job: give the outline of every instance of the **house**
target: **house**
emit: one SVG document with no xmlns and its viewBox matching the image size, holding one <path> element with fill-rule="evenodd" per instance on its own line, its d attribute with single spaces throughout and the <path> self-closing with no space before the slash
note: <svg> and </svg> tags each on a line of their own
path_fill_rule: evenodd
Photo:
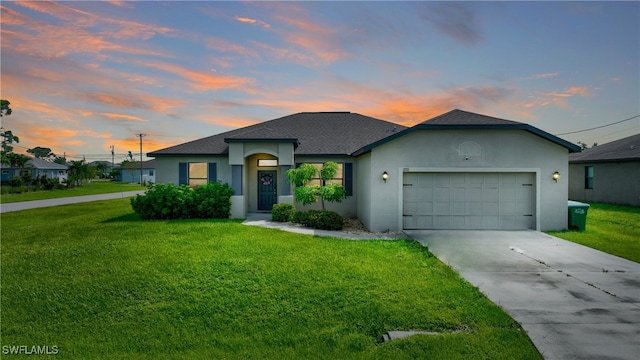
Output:
<svg viewBox="0 0 640 360">
<path fill-rule="evenodd" d="M 640 133 L 622 139 L 590 148 L 578 153 L 570 154 L 569 159 L 569 199 L 588 202 L 598 202 L 640 206 Z"/>
<path fill-rule="evenodd" d="M 286 183 L 285 172 L 301 163 L 338 162 L 340 167 L 335 181 L 343 184 L 350 197 L 339 204 L 329 204 L 328 208 L 348 217 L 358 217 L 370 231 L 414 229 L 562 229 L 567 227 L 568 169 L 568 153 L 579 151 L 579 147 L 530 125 L 458 110 L 454 110 L 409 128 L 400 125 L 350 112 L 329 112 L 299 113 L 155 151 L 147 155 L 156 159 L 157 182 L 196 185 L 212 181 L 229 183 L 236 193 L 232 198 L 232 218 L 243 218 L 249 212 L 268 211 L 276 203 L 294 203 L 292 186 Z"/>
<path fill-rule="evenodd" d="M 31 174 L 31 178 L 35 180 L 44 176 L 50 179 L 57 179 L 61 182 L 67 179 L 68 174 L 67 173 L 68 166 L 37 158 L 33 158 L 28 160 L 23 170 L 29 171 Z M 1 180 L 3 183 L 10 180 L 14 177 L 20 176 L 20 168 L 9 167 L 7 164 L 1 164 Z"/>
<path fill-rule="evenodd" d="M 140 183 L 141 167 L 139 161 L 133 161 L 131 162 L 126 162 L 124 166 L 116 167 L 115 170 L 117 170 L 119 174 L 117 180 L 124 182 L 131 183 Z M 142 176 L 143 184 L 150 182 L 155 184 L 155 160 L 142 161 Z"/>
</svg>

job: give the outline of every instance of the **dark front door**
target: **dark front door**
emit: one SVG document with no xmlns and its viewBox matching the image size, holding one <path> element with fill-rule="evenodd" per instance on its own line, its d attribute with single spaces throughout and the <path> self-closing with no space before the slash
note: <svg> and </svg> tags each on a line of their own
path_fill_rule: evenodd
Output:
<svg viewBox="0 0 640 360">
<path fill-rule="evenodd" d="M 277 176 L 276 171 L 258 171 L 258 210 L 272 210 L 273 205 L 277 202 L 277 186 L 276 182 Z"/>
</svg>

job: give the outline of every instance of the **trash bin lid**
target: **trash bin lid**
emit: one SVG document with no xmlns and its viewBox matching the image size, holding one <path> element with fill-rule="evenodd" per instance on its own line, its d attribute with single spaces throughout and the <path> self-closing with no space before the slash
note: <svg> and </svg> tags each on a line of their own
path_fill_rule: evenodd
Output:
<svg viewBox="0 0 640 360">
<path fill-rule="evenodd" d="M 584 207 L 588 208 L 591 206 L 588 204 L 575 201 L 568 200 L 568 207 L 572 208 L 573 207 Z"/>
</svg>

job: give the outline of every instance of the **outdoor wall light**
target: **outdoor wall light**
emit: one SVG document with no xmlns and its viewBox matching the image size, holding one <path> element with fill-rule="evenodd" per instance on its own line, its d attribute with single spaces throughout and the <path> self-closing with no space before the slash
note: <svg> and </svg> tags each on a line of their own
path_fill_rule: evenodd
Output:
<svg viewBox="0 0 640 360">
<path fill-rule="evenodd" d="M 389 176 L 387 172 L 385 170 L 382 174 L 382 178 L 385 183 L 388 180 Z"/>
<path fill-rule="evenodd" d="M 555 171 L 552 175 L 552 178 L 556 183 L 560 177 L 560 173 L 557 171 Z"/>
</svg>

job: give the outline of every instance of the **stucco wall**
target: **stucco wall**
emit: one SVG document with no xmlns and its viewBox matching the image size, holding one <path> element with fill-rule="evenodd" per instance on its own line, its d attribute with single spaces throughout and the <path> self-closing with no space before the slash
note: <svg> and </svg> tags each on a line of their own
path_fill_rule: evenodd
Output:
<svg viewBox="0 0 640 360">
<path fill-rule="evenodd" d="M 361 204 L 362 213 L 370 212 L 370 218 L 362 217 L 363 222 L 371 231 L 398 230 L 402 229 L 402 175 L 405 168 L 445 171 L 449 169 L 465 169 L 488 172 L 509 169 L 527 170 L 538 174 L 539 182 L 536 186 L 538 203 L 537 219 L 540 230 L 562 229 L 567 227 L 568 174 L 568 149 L 523 130 L 418 130 L 374 148 L 371 152 L 370 183 L 371 204 Z M 552 180 L 552 175 L 556 170 L 562 175 L 557 183 Z M 380 175 L 386 170 L 389 174 L 389 179 L 385 184 Z"/>
<path fill-rule="evenodd" d="M 358 200 L 357 205 L 357 215 L 363 224 L 371 224 L 371 214 L 372 202 L 374 201 L 371 190 L 371 183 L 373 181 L 371 174 L 371 153 L 367 153 L 357 158 L 357 164 L 354 165 L 354 172 L 358 174 L 358 181 L 354 183 L 354 191 L 357 195 Z"/>
<path fill-rule="evenodd" d="M 640 161 L 628 162 L 594 163 L 581 163 L 569 165 L 569 199 L 584 202 L 599 202 L 617 204 L 640 206 Z M 594 170 L 593 189 L 585 189 L 585 166 L 593 166 Z"/>
</svg>

